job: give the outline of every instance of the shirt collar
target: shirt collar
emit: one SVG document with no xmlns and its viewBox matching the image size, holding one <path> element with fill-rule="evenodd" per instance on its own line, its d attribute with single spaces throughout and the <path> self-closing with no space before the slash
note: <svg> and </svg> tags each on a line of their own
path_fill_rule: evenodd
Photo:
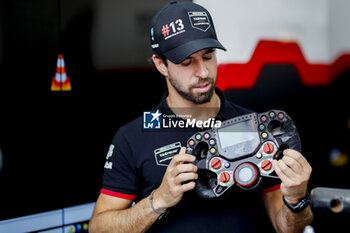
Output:
<svg viewBox="0 0 350 233">
<path fill-rule="evenodd" d="M 215 91 L 219 98 L 220 98 L 221 104 L 219 111 L 216 117 L 217 120 L 219 120 L 223 121 L 238 116 L 238 112 L 226 98 L 223 93 L 219 88 L 215 87 Z M 156 109 L 160 109 L 160 110 L 162 114 L 171 115 L 175 115 L 168 105 L 166 99 L 168 95 L 168 91 L 165 91 L 162 100 L 158 106 L 154 108 Z"/>
<path fill-rule="evenodd" d="M 216 119 L 223 121 L 224 121 L 237 116 L 239 115 L 237 111 L 232 105 L 232 103 L 228 101 L 224 95 L 224 94 L 217 86 L 215 90 L 217 95 L 219 96 L 221 103 L 220 109 L 216 117 Z"/>
</svg>

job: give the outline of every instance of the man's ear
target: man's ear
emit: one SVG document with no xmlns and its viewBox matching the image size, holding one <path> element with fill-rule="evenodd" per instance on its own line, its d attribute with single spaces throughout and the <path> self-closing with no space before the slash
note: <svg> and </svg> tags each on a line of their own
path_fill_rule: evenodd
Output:
<svg viewBox="0 0 350 233">
<path fill-rule="evenodd" d="M 166 65 L 164 60 L 157 56 L 158 55 L 153 54 L 152 56 L 152 60 L 158 71 L 163 75 L 167 77 L 168 75 L 168 69 L 167 65 Z"/>
</svg>

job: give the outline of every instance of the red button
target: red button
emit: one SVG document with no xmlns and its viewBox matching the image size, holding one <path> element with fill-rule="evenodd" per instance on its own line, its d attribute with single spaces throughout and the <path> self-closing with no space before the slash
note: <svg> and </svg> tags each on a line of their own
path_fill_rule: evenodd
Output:
<svg viewBox="0 0 350 233">
<path fill-rule="evenodd" d="M 267 160 L 264 160 L 261 165 L 261 167 L 264 171 L 268 171 L 271 170 L 272 166 L 272 165 L 271 161 Z"/>
<path fill-rule="evenodd" d="M 266 143 L 263 148 L 264 152 L 268 154 L 272 153 L 274 151 L 274 147 L 273 144 L 269 143 Z"/>
<path fill-rule="evenodd" d="M 215 169 L 219 169 L 221 167 L 221 163 L 220 159 L 216 158 L 212 160 L 211 163 L 211 167 Z"/>
<path fill-rule="evenodd" d="M 193 147 L 195 143 L 193 139 L 192 139 L 190 140 L 189 140 L 188 144 L 192 147 Z"/>
<path fill-rule="evenodd" d="M 225 172 L 221 173 L 220 177 L 220 181 L 224 183 L 226 183 L 230 180 L 230 176 L 229 173 Z"/>
</svg>

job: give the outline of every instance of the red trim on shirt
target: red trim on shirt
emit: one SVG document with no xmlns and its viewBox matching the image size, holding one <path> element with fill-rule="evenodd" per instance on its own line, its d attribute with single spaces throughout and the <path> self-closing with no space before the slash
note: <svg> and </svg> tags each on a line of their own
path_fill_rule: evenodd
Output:
<svg viewBox="0 0 350 233">
<path fill-rule="evenodd" d="M 125 194 L 121 193 L 108 190 L 104 189 L 101 189 L 100 193 L 116 197 L 130 200 L 135 200 L 137 197 L 137 195 L 133 195 Z"/>
<path fill-rule="evenodd" d="M 261 191 L 264 193 L 275 191 L 281 188 L 280 187 L 281 184 L 279 184 L 274 186 L 273 186 L 265 189 Z"/>
</svg>

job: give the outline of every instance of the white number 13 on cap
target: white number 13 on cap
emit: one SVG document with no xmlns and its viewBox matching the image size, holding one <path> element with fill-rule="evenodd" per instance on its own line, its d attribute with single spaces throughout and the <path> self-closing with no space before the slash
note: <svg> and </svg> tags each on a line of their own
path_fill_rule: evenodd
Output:
<svg viewBox="0 0 350 233">
<path fill-rule="evenodd" d="M 181 19 L 179 19 L 175 21 L 175 22 L 176 23 L 172 22 L 168 25 L 172 28 L 174 34 L 177 30 L 178 31 L 183 30 L 184 28 L 184 27 L 183 23 Z"/>
</svg>

